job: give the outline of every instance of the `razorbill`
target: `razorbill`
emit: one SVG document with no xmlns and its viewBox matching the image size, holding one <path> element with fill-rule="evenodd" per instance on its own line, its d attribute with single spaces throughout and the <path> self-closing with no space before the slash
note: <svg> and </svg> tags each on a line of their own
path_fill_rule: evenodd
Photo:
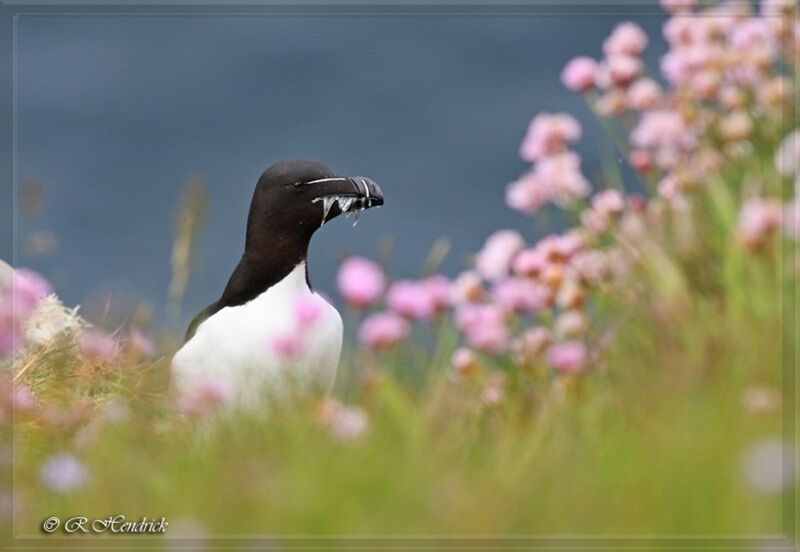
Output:
<svg viewBox="0 0 800 552">
<path fill-rule="evenodd" d="M 249 406 L 261 404 L 267 395 L 283 396 L 291 389 L 313 387 L 327 393 L 332 386 L 338 365 L 343 333 L 342 319 L 336 309 L 312 289 L 306 262 L 310 240 L 317 229 L 342 213 L 349 215 L 383 204 L 383 191 L 370 178 L 341 176 L 317 161 L 294 160 L 277 163 L 265 171 L 258 180 L 251 203 L 247 222 L 244 254 L 232 274 L 220 298 L 198 314 L 189 326 L 184 343 L 172 360 L 173 381 L 180 397 L 192 397 L 210 380 L 222 387 L 231 404 Z M 313 324 L 297 324 L 297 307 L 301 303 L 315 311 Z"/>
</svg>

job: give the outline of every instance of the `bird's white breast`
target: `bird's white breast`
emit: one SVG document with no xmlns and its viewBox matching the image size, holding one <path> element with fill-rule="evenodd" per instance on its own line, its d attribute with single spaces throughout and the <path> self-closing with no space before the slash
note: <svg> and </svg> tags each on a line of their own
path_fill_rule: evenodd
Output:
<svg viewBox="0 0 800 552">
<path fill-rule="evenodd" d="M 308 287 L 305 276 L 305 266 L 302 262 L 289 275 L 246 304 L 223 308 L 199 325 L 195 334 L 176 354 L 172 361 L 173 376 L 177 391 L 182 396 L 189 396 L 209 380 L 221 386 L 234 402 L 243 405 L 259 405 L 266 395 L 283 395 L 295 387 L 314 387 L 328 392 L 333 384 L 340 356 L 343 329 L 341 317 L 335 308 Z M 319 317 L 306 327 L 301 326 L 295 315 L 295 306 L 301 301 L 318 303 Z M 299 348 L 297 354 L 286 356 L 276 352 L 274 345 L 277 340 L 288 335 L 298 337 Z"/>
</svg>

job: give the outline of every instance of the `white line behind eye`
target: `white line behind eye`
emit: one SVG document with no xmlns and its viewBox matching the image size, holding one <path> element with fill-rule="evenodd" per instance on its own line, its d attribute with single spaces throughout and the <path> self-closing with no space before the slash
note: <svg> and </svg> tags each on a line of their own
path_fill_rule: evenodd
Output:
<svg viewBox="0 0 800 552">
<path fill-rule="evenodd" d="M 340 181 L 347 180 L 347 178 L 341 177 L 329 177 L 327 178 L 323 178 L 305 182 L 305 184 L 313 184 L 325 182 L 336 181 Z"/>
</svg>

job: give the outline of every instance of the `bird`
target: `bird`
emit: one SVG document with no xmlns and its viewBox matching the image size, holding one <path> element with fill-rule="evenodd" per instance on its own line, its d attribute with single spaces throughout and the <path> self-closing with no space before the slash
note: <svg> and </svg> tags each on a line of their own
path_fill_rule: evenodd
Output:
<svg viewBox="0 0 800 552">
<path fill-rule="evenodd" d="M 337 372 L 343 337 L 342 318 L 335 307 L 313 289 L 309 276 L 307 260 L 310 242 L 317 229 L 341 214 L 357 216 L 363 210 L 384 205 L 382 189 L 371 178 L 342 176 L 317 160 L 288 160 L 271 165 L 258 179 L 252 198 L 247 219 L 244 252 L 218 300 L 203 309 L 190 323 L 182 346 L 174 355 L 171 365 L 174 386 L 179 398 L 190 400 L 212 382 L 230 405 L 256 408 L 270 399 L 313 390 L 324 393 L 330 393 Z M 302 302 L 312 305 L 318 315 L 313 323 L 302 329 L 296 323 L 296 306 Z M 302 348 L 282 355 L 272 344 L 284 338 L 302 340 Z"/>
</svg>

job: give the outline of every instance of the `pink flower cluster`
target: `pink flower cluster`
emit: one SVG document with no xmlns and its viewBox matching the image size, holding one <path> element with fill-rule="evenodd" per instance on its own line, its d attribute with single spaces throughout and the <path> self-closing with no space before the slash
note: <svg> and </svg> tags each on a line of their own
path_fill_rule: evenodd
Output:
<svg viewBox="0 0 800 552">
<path fill-rule="evenodd" d="M 607 117 L 625 116 L 624 126 L 629 135 L 628 160 L 633 169 L 657 185 L 659 194 L 672 209 L 685 210 L 688 206 L 687 193 L 720 175 L 727 162 L 751 155 L 757 126 L 780 124 L 782 114 L 793 98 L 793 83 L 783 67 L 792 67 L 800 49 L 800 21 L 796 2 L 780 0 L 762 2 L 760 14 L 754 13 L 750 4 L 743 2 L 722 2 L 695 12 L 697 2 L 690 0 L 662 0 L 662 6 L 673 16 L 664 24 L 663 33 L 669 47 L 661 62 L 661 71 L 670 86 L 665 90 L 652 79 L 641 75 L 641 54 L 649 42 L 642 30 L 633 23 L 623 23 L 616 27 L 603 45 L 604 58 L 600 62 L 581 56 L 567 63 L 562 73 L 562 82 L 570 90 L 593 93 L 589 98 L 599 115 Z M 796 235 L 796 202 L 793 198 L 783 206 L 783 217 L 775 201 L 751 196 L 742 206 L 738 231 L 740 244 L 749 249 L 757 249 L 783 223 L 787 235 Z M 790 133 L 775 154 L 775 163 L 781 176 L 796 178 L 798 140 Z M 609 218 L 595 209 L 582 215 L 582 222 L 592 230 L 605 229 Z M 521 192 L 511 206 L 524 206 Z M 631 130 L 627 130 L 630 119 L 635 120 Z"/>
<path fill-rule="evenodd" d="M 339 292 L 348 304 L 361 309 L 378 305 L 383 298 L 385 310 L 370 314 L 362 322 L 358 333 L 360 344 L 375 350 L 388 348 L 405 339 L 410 334 L 411 322 L 429 321 L 437 317 L 449 307 L 451 300 L 451 282 L 443 275 L 435 275 L 419 280 L 402 279 L 394 282 L 386 289 L 386 280 L 383 270 L 376 264 L 366 259 L 358 257 L 351 257 L 344 262 L 340 268 L 337 279 Z"/>
<path fill-rule="evenodd" d="M 572 209 L 578 207 L 578 226 L 530 245 L 518 231 L 502 229 L 490 235 L 474 259 L 474 266 L 453 279 L 400 280 L 391 285 L 385 298 L 385 310 L 366 317 L 359 332 L 361 343 L 372 349 L 385 348 L 409 336 L 412 323 L 427 321 L 447 310 L 463 341 L 451 357 L 454 378 L 462 381 L 496 359 L 512 359 L 518 369 L 545 367 L 562 374 L 579 374 L 597 362 L 610 335 L 592 327 L 593 306 L 600 296 L 631 297 L 630 270 L 652 254 L 651 243 L 670 250 L 666 229 L 686 240 L 694 228 L 673 217 L 691 215 L 698 199 L 693 192 L 712 182 L 742 194 L 732 198 L 741 209 L 736 227 L 726 228 L 746 250 L 764 250 L 779 228 L 796 239 L 800 233 L 800 170 L 800 131 L 782 128 L 780 113 L 793 96 L 792 85 L 784 70 L 800 52 L 800 31 L 797 3 L 780 0 L 764 2 L 759 16 L 745 3 L 724 2 L 695 14 L 697 0 L 661 0 L 671 16 L 663 30 L 670 49 L 660 63 L 666 86 L 645 75 L 642 55 L 650 40 L 636 23 L 620 23 L 604 41 L 602 60 L 581 56 L 566 63 L 560 78 L 568 89 L 586 94 L 598 116 L 618 120 L 629 164 L 657 194 L 649 198 L 612 188 L 590 195 L 590 184 L 581 172 L 579 156 L 568 148 L 582 136 L 579 122 L 566 113 L 543 113 L 532 119 L 518 154 L 533 167 L 505 189 L 508 206 L 529 215 L 550 204 Z M 344 264 L 339 279 L 340 291 L 349 303 L 361 308 L 377 306 L 386 280 L 381 269 L 364 259 L 353 259 Z M 497 404 L 507 393 L 506 379 L 496 371 L 484 383 L 481 399 L 487 405 Z M 755 160 L 755 137 L 774 148 L 774 168 Z M 756 167 L 765 170 L 764 181 L 730 182 Z M 782 144 L 772 144 L 758 133 L 763 126 L 768 136 L 783 135 Z M 788 202 L 783 199 L 789 178 L 795 181 L 795 194 Z"/>
<path fill-rule="evenodd" d="M 26 269 L 18 269 L 13 272 L 9 281 L 2 285 L 0 292 L 0 355 L 11 355 L 23 345 L 25 323 L 42 300 L 53 292 L 52 288 L 48 281 L 36 272 Z"/>
<path fill-rule="evenodd" d="M 562 207 L 568 207 L 589 194 L 590 184 L 580 171 L 580 157 L 567 149 L 567 144 L 578 139 L 581 134 L 581 126 L 571 115 L 561 113 L 555 114 L 543 113 L 533 119 L 520 149 L 520 154 L 523 159 L 534 163 L 533 169 L 508 186 L 506 193 L 506 201 L 510 207 L 527 214 L 533 214 L 548 203 L 554 203 Z"/>
</svg>

